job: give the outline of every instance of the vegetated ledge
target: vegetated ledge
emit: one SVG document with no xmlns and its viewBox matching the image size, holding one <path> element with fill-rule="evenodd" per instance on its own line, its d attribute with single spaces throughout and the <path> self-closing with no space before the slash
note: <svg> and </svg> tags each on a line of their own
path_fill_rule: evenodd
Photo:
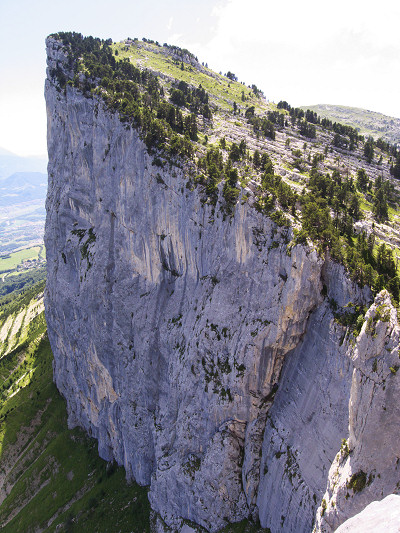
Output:
<svg viewBox="0 0 400 533">
<path fill-rule="evenodd" d="M 188 176 L 187 188 L 200 186 L 204 194 L 204 201 L 215 206 L 219 197 L 224 216 L 231 216 L 238 200 L 247 201 L 257 209 L 271 217 L 278 225 L 294 226 L 295 242 L 305 243 L 309 237 L 317 245 L 321 254 L 329 253 L 331 258 L 345 265 L 351 277 L 361 285 L 368 284 L 375 294 L 386 287 L 398 304 L 400 282 L 392 249 L 381 242 L 379 246 L 373 234 L 354 233 L 354 224 L 362 215 L 360 208 L 360 196 L 367 194 L 365 183 L 372 183 L 363 171 L 355 184 L 352 177 L 343 178 L 342 172 L 334 169 L 332 173 L 324 175 L 319 168 L 327 153 L 333 147 L 349 146 L 354 151 L 359 143 L 364 143 L 364 152 L 369 159 L 374 148 L 373 140 L 366 141 L 351 128 L 322 119 L 315 113 L 293 108 L 285 102 L 279 102 L 276 112 L 267 112 L 268 119 L 264 127 L 254 112 L 254 105 L 242 110 L 252 132 L 247 125 L 246 135 L 239 144 L 227 142 L 224 136 L 212 146 L 200 141 L 205 131 L 214 131 L 213 120 L 219 113 L 218 107 L 201 85 L 197 88 L 182 81 L 169 86 L 148 69 L 136 68 L 127 57 L 119 58 L 111 40 L 103 40 L 74 33 L 58 33 L 49 37 L 53 46 L 60 47 L 60 60 L 50 67 L 49 76 L 60 91 L 65 91 L 67 85 L 74 87 L 90 98 L 99 98 L 111 112 L 118 112 L 121 121 L 139 130 L 155 165 L 185 168 Z M 253 149 L 256 141 L 262 134 L 274 141 L 276 128 L 291 135 L 311 136 L 330 136 L 324 150 L 315 153 L 306 184 L 301 195 L 280 175 L 276 173 L 270 155 L 264 150 Z M 375 182 L 376 207 L 378 220 L 387 217 L 387 201 L 397 202 L 397 195 L 387 179 Z M 374 149 L 379 149 L 397 157 L 396 147 L 377 141 Z M 185 69 L 184 62 L 193 61 L 186 52 L 174 47 L 174 54 L 181 54 L 181 68 Z M 293 150 L 294 164 L 302 168 L 302 152 Z M 234 104 L 233 117 L 239 112 Z M 128 47 L 135 43 L 126 41 Z M 286 135 L 286 144 L 291 140 Z"/>
</svg>

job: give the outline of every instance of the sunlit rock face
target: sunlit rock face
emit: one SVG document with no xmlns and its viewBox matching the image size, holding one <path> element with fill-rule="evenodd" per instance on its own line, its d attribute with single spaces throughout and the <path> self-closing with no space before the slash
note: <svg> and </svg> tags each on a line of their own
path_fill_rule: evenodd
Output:
<svg viewBox="0 0 400 533">
<path fill-rule="evenodd" d="M 372 502 L 362 511 L 342 524 L 336 531 L 336 533 L 358 533 L 362 531 L 364 533 L 396 533 L 399 531 L 400 517 L 400 495 L 391 494 L 382 500 Z"/>
<path fill-rule="evenodd" d="M 397 311 L 393 306 L 387 291 L 383 291 L 377 295 L 373 304 L 366 314 L 364 324 L 355 344 L 349 348 L 349 356 L 352 360 L 354 369 L 352 375 L 349 406 L 348 439 L 340 448 L 329 472 L 327 487 L 322 503 L 317 513 L 316 532 L 334 532 L 344 521 L 360 512 L 369 504 L 374 501 L 400 491 L 400 408 L 399 404 L 400 384 L 399 365 L 400 332 L 397 316 Z"/>
</svg>

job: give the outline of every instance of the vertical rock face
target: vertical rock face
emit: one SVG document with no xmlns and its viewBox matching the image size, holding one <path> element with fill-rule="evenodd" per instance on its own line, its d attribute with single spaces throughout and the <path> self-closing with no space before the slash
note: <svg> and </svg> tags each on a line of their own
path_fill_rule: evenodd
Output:
<svg viewBox="0 0 400 533">
<path fill-rule="evenodd" d="M 326 285 L 327 300 L 312 313 L 303 340 L 287 357 L 274 403 L 268 414 L 262 450 L 261 477 L 257 501 L 261 523 L 272 531 L 311 532 L 315 511 L 323 496 L 329 469 L 342 439 L 347 433 L 349 411 L 348 405 L 353 367 L 352 361 L 347 355 L 348 340 L 352 337 L 335 319 L 329 301 L 343 308 L 352 300 L 353 304 L 365 303 L 369 293 L 361 291 L 347 280 L 341 268 L 332 263 L 327 263 L 323 270 L 323 280 Z"/>
<path fill-rule="evenodd" d="M 344 522 L 336 531 L 338 533 L 358 533 L 362 531 L 364 533 L 398 533 L 400 521 L 400 496 L 392 494 L 382 500 L 372 502 L 360 513 Z"/>
<path fill-rule="evenodd" d="M 204 204 L 200 190 L 189 190 L 187 171 L 176 168 L 162 170 L 153 165 L 137 132 L 122 125 L 117 116 L 106 112 L 98 101 L 85 98 L 68 85 L 65 93 L 59 93 L 50 79 L 45 83 L 48 118 L 49 182 L 46 234 L 48 274 L 46 314 L 54 358 L 54 381 L 67 400 L 70 426 L 79 424 L 98 439 L 101 456 L 123 463 L 129 476 L 143 484 L 150 484 L 150 502 L 168 524 L 175 525 L 177 519 L 187 518 L 215 531 L 228 522 L 246 518 L 254 507 L 265 418 L 273 396 L 285 355 L 296 347 L 304 333 L 310 313 L 321 302 L 321 263 L 314 251 L 298 245 L 287 252 L 290 235 L 243 202 L 238 203 L 233 218 L 224 220 L 218 209 Z M 63 61 L 55 42 L 48 41 L 49 65 Z"/>
<path fill-rule="evenodd" d="M 366 314 L 364 325 L 354 347 L 350 347 L 349 354 L 353 361 L 354 368 L 352 378 L 349 411 L 349 439 L 343 442 L 329 472 L 327 489 L 317 515 L 316 531 L 332 532 L 347 519 L 357 514 L 373 501 L 394 493 L 400 493 L 400 442 L 399 438 L 400 416 L 399 398 L 400 390 L 400 378 L 397 372 L 399 368 L 399 329 L 396 309 L 392 306 L 389 295 L 386 291 L 382 291 Z"/>
<path fill-rule="evenodd" d="M 312 248 L 290 245 L 291 230 L 281 228 L 240 199 L 231 218 L 223 217 L 220 207 L 207 204 L 199 188 L 193 188 L 190 167 L 155 167 L 138 133 L 120 122 L 118 115 L 106 111 L 99 100 L 87 98 L 69 85 L 61 93 L 50 76 L 51 69 L 61 68 L 68 78 L 68 61 L 57 41 L 47 40 L 49 72 L 46 87 L 48 121 L 49 183 L 47 203 L 46 242 L 48 272 L 45 304 L 49 336 L 54 354 L 54 380 L 67 401 L 70 426 L 80 425 L 98 440 L 100 456 L 124 465 L 128 477 L 150 486 L 149 499 L 161 522 L 175 530 L 184 530 L 186 518 L 214 532 L 227 524 L 253 515 L 274 532 L 310 532 L 327 483 L 328 472 L 343 439 L 347 437 L 349 415 L 352 428 L 349 445 L 355 456 L 367 441 L 373 457 L 378 451 L 370 445 L 377 424 L 361 413 L 372 406 L 377 377 L 365 379 L 365 369 L 372 365 L 372 353 L 383 353 L 386 334 L 394 340 L 397 330 L 390 310 L 391 331 L 381 332 L 379 320 L 368 358 L 364 353 L 365 326 L 354 347 L 354 337 L 334 320 L 333 303 L 342 308 L 351 302 L 365 304 L 370 296 L 347 281 L 342 268 L 327 260 L 324 265 Z M 318 515 L 322 527 L 334 527 L 350 515 L 342 498 L 343 514 L 337 520 L 333 505 Z M 386 396 L 397 378 L 378 355 L 378 373 L 386 382 Z M 393 447 L 383 464 L 374 466 L 375 484 L 397 452 Z M 368 467 L 357 463 L 357 472 Z"/>
</svg>

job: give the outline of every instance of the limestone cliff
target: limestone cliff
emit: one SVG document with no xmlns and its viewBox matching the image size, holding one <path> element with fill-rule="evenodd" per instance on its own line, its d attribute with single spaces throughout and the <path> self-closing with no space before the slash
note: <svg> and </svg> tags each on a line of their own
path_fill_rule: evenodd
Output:
<svg viewBox="0 0 400 533">
<path fill-rule="evenodd" d="M 328 260 L 324 262 L 311 247 L 294 244 L 292 230 L 279 226 L 252 207 L 241 192 L 232 217 L 223 216 L 219 201 L 215 207 L 204 201 L 201 189 L 193 187 L 191 166 L 155 166 L 137 130 L 121 122 L 118 115 L 107 110 L 97 97 L 89 98 L 68 84 L 61 92 L 50 71 L 61 67 L 68 78 L 68 62 L 60 44 L 52 38 L 47 41 L 49 71 L 45 87 L 48 118 L 49 181 L 46 230 L 48 277 L 45 304 L 49 336 L 54 354 L 54 380 L 67 402 L 70 426 L 80 425 L 98 440 L 100 456 L 124 465 L 128 477 L 150 487 L 149 496 L 153 509 L 159 514 L 159 526 L 179 530 L 186 519 L 214 532 L 230 522 L 259 516 L 262 525 L 274 532 L 309 532 L 326 487 L 329 469 L 347 431 L 353 370 L 359 367 L 351 345 L 354 338 L 348 330 L 336 322 L 332 305 L 365 304 L 371 295 L 346 279 L 344 269 Z"/>
<path fill-rule="evenodd" d="M 400 423 L 400 409 L 398 403 L 400 383 L 397 373 L 399 366 L 399 329 L 396 310 L 392 306 L 389 295 L 386 291 L 382 291 L 377 297 L 368 312 L 356 345 L 350 354 L 354 367 L 351 386 L 349 411 L 349 437 L 342 444 L 329 472 L 327 489 L 317 515 L 316 531 L 332 532 L 345 520 L 361 511 L 376 498 L 382 498 L 399 491 L 400 485 L 400 445 L 398 430 Z"/>
<path fill-rule="evenodd" d="M 392 494 L 380 501 L 375 501 L 371 503 L 360 513 L 344 522 L 336 531 L 338 533 L 358 533 L 362 531 L 364 533 L 398 533 L 400 520 L 400 496 Z"/>
</svg>

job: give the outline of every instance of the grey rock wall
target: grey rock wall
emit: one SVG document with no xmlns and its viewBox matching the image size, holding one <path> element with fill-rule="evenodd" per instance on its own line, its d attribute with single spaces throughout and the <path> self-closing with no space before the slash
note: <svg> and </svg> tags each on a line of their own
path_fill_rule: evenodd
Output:
<svg viewBox="0 0 400 533">
<path fill-rule="evenodd" d="M 352 518 L 345 521 L 336 531 L 336 533 L 398 533 L 400 528 L 400 496 L 392 494 L 382 500 L 372 502 L 361 512 Z"/>
<path fill-rule="evenodd" d="M 69 76 L 66 57 L 59 43 L 49 38 L 46 95 L 48 119 L 49 182 L 45 239 L 48 273 L 45 301 L 48 332 L 54 355 L 54 381 L 66 399 L 70 426 L 80 426 L 97 439 L 101 457 L 124 465 L 128 477 L 148 486 L 151 506 L 158 513 L 157 528 L 181 531 L 196 523 L 213 533 L 230 522 L 253 516 L 273 532 L 310 532 L 327 483 L 329 468 L 348 431 L 350 389 L 357 360 L 349 348 L 354 341 L 347 330 L 335 322 L 331 307 L 333 299 L 340 308 L 349 303 L 366 303 L 370 295 L 347 280 L 342 267 L 320 259 L 311 247 L 293 246 L 291 230 L 279 228 L 240 197 L 232 218 L 224 218 L 219 202 L 215 208 L 205 202 L 201 189 L 194 187 L 191 166 L 156 167 L 136 131 L 120 122 L 118 116 L 105 110 L 99 100 L 86 98 L 71 86 L 59 92 L 49 69 L 61 66 Z"/>
<path fill-rule="evenodd" d="M 45 85 L 48 116 L 49 184 L 46 231 L 48 275 L 46 314 L 54 358 L 54 378 L 67 401 L 70 425 L 81 425 L 98 440 L 100 453 L 106 459 L 115 458 L 137 482 L 150 485 L 149 499 L 166 523 L 178 527 L 180 518 L 190 519 L 214 531 L 228 522 L 246 518 L 255 503 L 259 460 L 266 415 L 285 355 L 297 346 L 306 329 L 308 316 L 321 300 L 321 263 L 315 252 L 299 245 L 287 251 L 290 234 L 239 200 L 233 219 L 224 219 L 218 206 L 204 205 L 200 189 L 189 190 L 190 170 L 155 167 L 136 131 L 125 127 L 116 116 L 106 112 L 98 101 L 85 98 L 68 85 L 64 95 L 48 80 Z M 59 60 L 57 46 L 49 42 L 49 54 L 52 62 Z"/>
<path fill-rule="evenodd" d="M 353 363 L 349 408 L 348 429 L 346 433 L 346 440 L 339 448 L 329 472 L 327 487 L 323 500 L 317 512 L 316 531 L 329 533 L 335 531 L 344 521 L 360 512 L 370 503 L 394 493 L 400 494 L 400 409 L 398 400 L 400 392 L 399 359 L 399 329 L 396 310 L 393 306 L 387 291 L 381 291 L 365 316 L 365 322 L 354 346 L 350 346 L 348 354 Z"/>
<path fill-rule="evenodd" d="M 316 509 L 320 503 L 326 487 L 326 480 L 330 467 L 341 441 L 347 434 L 350 389 L 353 363 L 347 352 L 352 335 L 336 321 L 330 303 L 334 301 L 340 309 L 349 304 L 365 304 L 371 296 L 367 289 L 361 290 L 350 283 L 341 267 L 331 262 L 326 262 L 321 276 L 327 292 L 325 301 L 311 315 L 306 332 L 300 344 L 287 356 L 275 400 L 268 414 L 262 450 L 261 477 L 257 501 L 261 524 L 275 532 L 310 532 Z"/>
</svg>

